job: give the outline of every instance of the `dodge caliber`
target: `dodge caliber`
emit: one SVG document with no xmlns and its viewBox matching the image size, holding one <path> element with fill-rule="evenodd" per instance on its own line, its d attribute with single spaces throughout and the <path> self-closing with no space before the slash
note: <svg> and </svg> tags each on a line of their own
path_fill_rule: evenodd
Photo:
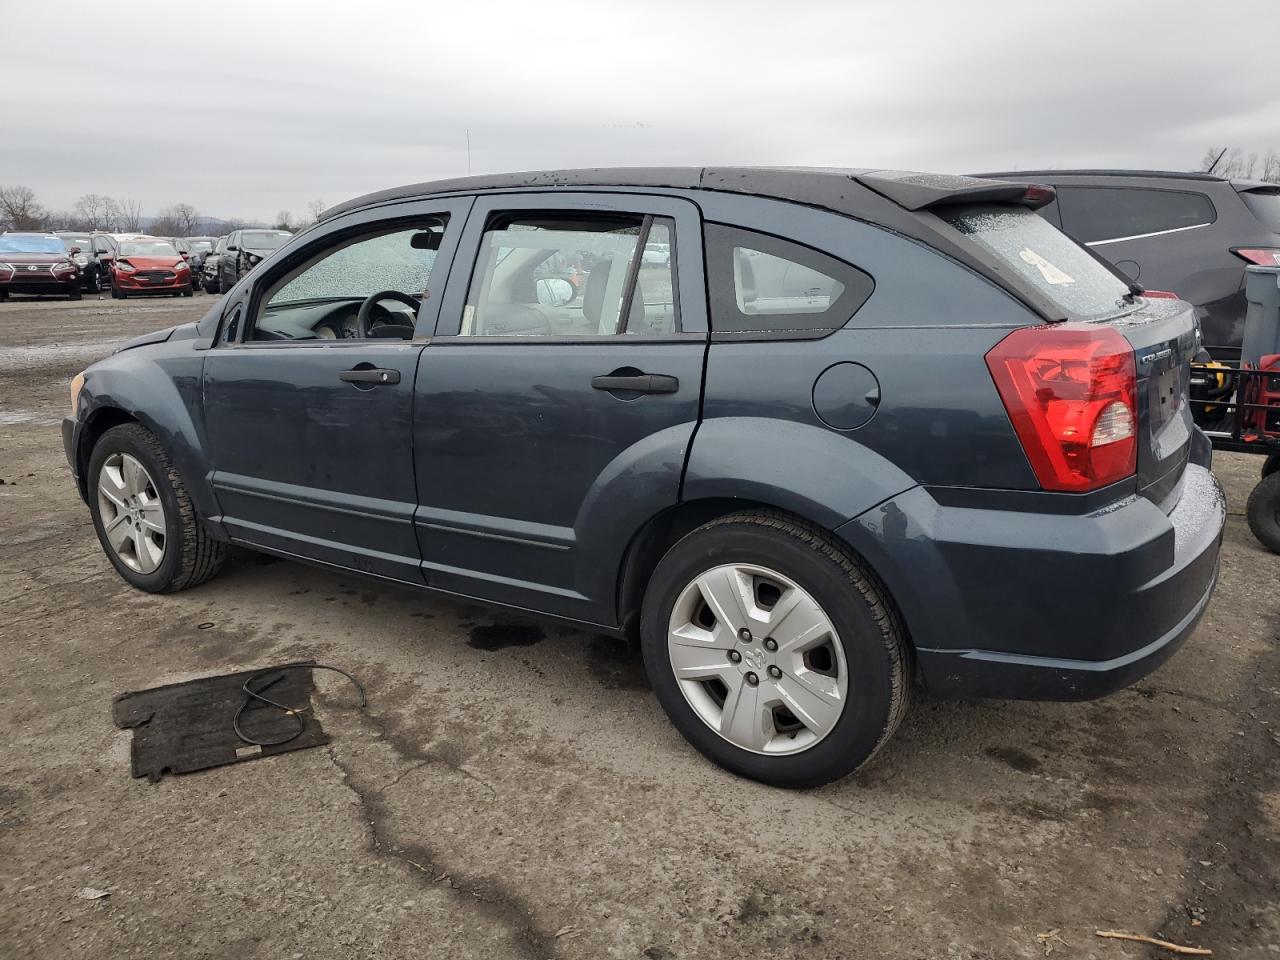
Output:
<svg viewBox="0 0 1280 960">
<path fill-rule="evenodd" d="M 891 738 L 917 688 L 942 696 L 1079 700 L 1108 694 L 1159 667 L 1191 634 L 1214 590 L 1226 506 L 1187 403 L 1189 361 L 1201 344 L 1189 304 L 1150 298 L 1034 213 L 1054 192 L 1038 185 L 879 170 L 669 169 L 563 171 L 463 179 L 388 190 L 343 204 L 269 254 L 198 322 L 142 336 L 76 377 L 63 434 L 67 457 L 107 557 L 128 584 L 157 594 L 195 586 L 215 574 L 231 544 L 638 641 L 656 699 L 691 745 L 732 772 L 781 786 L 817 785 L 857 770 Z"/>
</svg>

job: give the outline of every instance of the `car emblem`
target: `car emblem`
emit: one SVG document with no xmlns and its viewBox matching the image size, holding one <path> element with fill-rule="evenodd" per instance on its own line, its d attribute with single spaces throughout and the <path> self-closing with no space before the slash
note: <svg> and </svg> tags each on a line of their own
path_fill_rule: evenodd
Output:
<svg viewBox="0 0 1280 960">
<path fill-rule="evenodd" d="M 30 265 L 26 268 L 30 271 L 34 271 L 38 270 L 38 266 L 36 265 Z"/>
<path fill-rule="evenodd" d="M 766 658 L 763 650 L 748 650 L 743 654 L 743 658 L 754 670 L 762 670 L 766 664 Z"/>
</svg>

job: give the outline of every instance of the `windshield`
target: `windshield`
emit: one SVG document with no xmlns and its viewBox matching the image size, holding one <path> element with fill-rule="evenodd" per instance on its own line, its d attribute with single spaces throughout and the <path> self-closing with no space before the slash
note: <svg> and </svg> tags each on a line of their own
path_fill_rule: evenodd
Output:
<svg viewBox="0 0 1280 960">
<path fill-rule="evenodd" d="M 242 246 L 254 249 L 276 249 L 291 237 L 291 233 L 280 231 L 245 231 L 242 235 Z"/>
<path fill-rule="evenodd" d="M 1272 192 L 1253 191 L 1242 193 L 1241 197 L 1251 212 L 1265 227 L 1273 232 L 1280 234 L 1280 191 Z"/>
<path fill-rule="evenodd" d="M 164 241 L 128 241 L 120 243 L 120 256 L 156 256 L 177 257 L 178 253 L 171 243 Z"/>
<path fill-rule="evenodd" d="M 192 252 L 197 252 L 201 253 L 211 251 L 213 247 L 213 242 L 209 240 L 193 239 L 188 241 L 188 245 Z"/>
<path fill-rule="evenodd" d="M 88 236 L 61 235 L 60 239 L 65 246 L 67 251 L 70 251 L 72 247 L 78 247 L 83 253 L 91 249 L 91 238 Z"/>
<path fill-rule="evenodd" d="M 68 251 L 62 240 L 55 236 L 8 234 L 0 236 L 0 252 L 19 253 L 64 254 Z"/>
<path fill-rule="evenodd" d="M 1125 304 L 1123 298 L 1131 292 L 1127 284 L 1061 231 L 1026 207 L 989 204 L 962 207 L 940 214 L 943 219 L 994 254 L 1069 316 L 1083 318 L 1114 314 Z"/>
</svg>

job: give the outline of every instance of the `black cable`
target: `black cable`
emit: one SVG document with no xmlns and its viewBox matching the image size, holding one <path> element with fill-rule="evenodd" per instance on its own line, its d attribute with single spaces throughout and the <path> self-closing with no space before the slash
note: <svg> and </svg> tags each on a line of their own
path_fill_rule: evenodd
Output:
<svg viewBox="0 0 1280 960">
<path fill-rule="evenodd" d="M 249 676 L 241 687 L 247 696 L 233 717 L 233 729 L 240 740 L 250 745 L 263 746 L 274 746 L 290 742 L 302 734 L 306 726 L 306 720 L 300 715 L 303 711 L 292 708 L 264 696 L 263 692 L 284 678 L 284 671 L 295 669 L 327 670 L 341 674 L 351 681 L 360 695 L 360 708 L 367 708 L 367 699 L 364 688 L 358 679 L 347 671 L 337 667 L 305 661 L 300 661 L 265 669 Z M 280 710 L 297 721 L 298 729 L 282 739 L 268 740 L 255 739 L 245 734 L 240 727 L 240 717 L 253 700 L 258 700 Z M 272 674 L 278 674 L 256 689 L 251 686 L 255 681 Z"/>
</svg>

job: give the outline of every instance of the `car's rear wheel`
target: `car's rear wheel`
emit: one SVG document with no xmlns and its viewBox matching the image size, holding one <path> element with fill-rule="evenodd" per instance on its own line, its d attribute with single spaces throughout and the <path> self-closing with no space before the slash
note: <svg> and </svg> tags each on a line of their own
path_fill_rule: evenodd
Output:
<svg viewBox="0 0 1280 960">
<path fill-rule="evenodd" d="M 1280 554 L 1280 470 L 1269 474 L 1262 479 L 1251 493 L 1247 502 L 1246 515 L 1250 528 L 1257 539 L 1272 552 Z"/>
<path fill-rule="evenodd" d="M 96 269 L 90 272 L 90 276 L 88 292 L 93 293 L 101 293 L 101 278 L 99 273 Z"/>
<path fill-rule="evenodd" d="M 88 473 L 90 511 L 100 543 L 119 575 L 134 587 L 149 592 L 173 592 L 201 583 L 216 574 L 225 556 L 225 545 L 211 537 L 200 522 L 181 478 L 158 438 L 139 424 L 126 424 L 109 429 L 98 441 L 91 455 Z"/>
<path fill-rule="evenodd" d="M 681 733 L 704 755 L 735 773 L 779 786 L 812 787 L 847 775 L 872 758 L 899 725 L 909 700 L 910 653 L 904 632 L 878 584 L 850 553 L 825 532 L 787 516 L 767 511 L 735 514 L 704 525 L 677 542 L 659 562 L 645 596 L 640 626 L 646 669 L 658 700 Z"/>
</svg>

